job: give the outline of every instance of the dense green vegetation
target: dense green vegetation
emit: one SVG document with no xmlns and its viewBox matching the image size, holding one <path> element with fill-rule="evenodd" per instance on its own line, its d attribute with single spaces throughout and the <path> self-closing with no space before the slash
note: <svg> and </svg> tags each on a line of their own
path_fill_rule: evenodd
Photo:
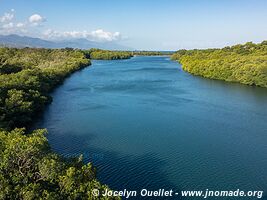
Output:
<svg viewBox="0 0 267 200">
<path fill-rule="evenodd" d="M 134 55 L 130 52 L 124 51 L 113 51 L 97 49 L 92 49 L 88 50 L 85 50 L 84 52 L 88 58 L 96 60 L 111 60 L 124 59 L 128 59 L 132 57 Z"/>
<path fill-rule="evenodd" d="M 124 59 L 128 59 L 134 56 L 134 55 L 141 56 L 155 56 L 170 55 L 173 53 L 168 51 L 164 52 L 156 51 L 112 51 L 108 50 L 96 49 L 92 48 L 94 49 L 84 50 L 83 49 L 83 53 L 85 53 L 86 57 L 90 59 L 97 60 L 113 60 Z"/>
<path fill-rule="evenodd" d="M 88 199 L 106 199 L 103 197 L 94 197 L 92 193 L 92 189 L 97 189 L 101 190 L 108 189 L 107 186 L 101 185 L 96 179 L 96 172 L 94 168 L 91 164 L 84 165 L 81 158 L 66 159 L 57 155 L 50 150 L 48 142 L 45 136 L 45 130 L 36 130 L 31 133 L 26 133 L 26 128 L 16 128 L 26 126 L 31 122 L 38 112 L 42 110 L 47 103 L 51 102 L 51 98 L 48 93 L 73 72 L 89 65 L 90 62 L 81 51 L 68 49 L 57 50 L 41 49 L 31 49 L 27 48 L 23 49 L 0 48 L 0 199 Z"/>
<path fill-rule="evenodd" d="M 76 70 L 80 69 L 90 64 L 90 62 L 81 52 L 70 50 L 59 50 L 37 49 L 30 49 L 26 48 L 21 50 L 8 48 L 0 48 L 0 128 L 7 128 L 11 129 L 15 127 L 22 127 L 31 122 L 36 113 L 43 109 L 44 105 L 50 102 L 51 98 L 47 93 L 57 85 L 62 82 L 64 78 Z"/>
<path fill-rule="evenodd" d="M 38 130 L 34 131 L 30 134 L 25 135 L 24 129 L 15 129 L 10 132 L 0 131 L 0 183 L 0 199 L 25 199 L 29 200 L 42 199 L 60 199 L 64 200 L 69 199 L 98 199 L 92 193 L 92 189 L 98 189 L 99 191 L 103 191 L 108 188 L 100 184 L 96 179 L 95 174 L 96 174 L 95 169 L 91 164 L 84 165 L 82 161 L 82 157 L 74 159 L 65 159 L 50 151 L 47 139 L 44 135 L 45 131 L 43 130 Z"/>
<path fill-rule="evenodd" d="M 168 51 L 163 52 L 165 51 L 133 51 L 132 53 L 133 55 L 148 56 L 159 56 L 166 55 L 170 55 L 173 53 Z"/>
<path fill-rule="evenodd" d="M 231 47 L 227 47 L 220 49 L 194 50 L 180 50 L 172 55 L 172 59 L 178 61 L 182 64 L 182 68 L 186 71 L 195 75 L 198 75 L 209 78 L 241 83 L 249 85 L 254 85 L 263 87 L 267 87 L 267 40 L 259 44 L 256 44 L 249 42 L 243 45 L 236 45 Z"/>
</svg>

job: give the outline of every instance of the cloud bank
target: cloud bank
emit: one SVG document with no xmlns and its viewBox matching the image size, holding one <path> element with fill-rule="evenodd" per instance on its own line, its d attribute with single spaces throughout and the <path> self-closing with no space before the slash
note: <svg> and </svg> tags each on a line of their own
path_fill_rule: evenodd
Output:
<svg viewBox="0 0 267 200">
<path fill-rule="evenodd" d="M 13 21 L 14 15 L 15 10 L 13 9 L 11 9 L 11 11 L 7 13 L 4 13 L 4 15 L 0 17 L 0 22 L 3 23 L 10 22 L 12 19 Z"/>
<path fill-rule="evenodd" d="M 4 15 L 0 16 L 0 34 L 5 34 L 3 35 L 10 34 L 30 34 L 31 30 L 32 31 L 34 30 L 30 27 L 41 25 L 44 21 L 45 23 L 45 18 L 38 14 L 34 14 L 30 16 L 29 17 L 26 21 L 17 21 L 15 18 L 15 11 L 16 10 L 12 9 L 8 12 L 4 13 Z"/>
<path fill-rule="evenodd" d="M 57 40 L 60 39 L 75 39 L 82 38 L 87 39 L 91 41 L 105 42 L 109 42 L 121 40 L 122 38 L 121 34 L 118 32 L 114 32 L 114 33 L 106 31 L 102 30 L 104 29 L 100 29 L 93 31 L 67 31 L 61 32 L 50 29 L 48 29 L 43 33 L 43 37 L 47 39 Z"/>
<path fill-rule="evenodd" d="M 108 42 L 119 41 L 123 39 L 123 38 L 120 32 L 111 32 L 100 29 L 95 30 L 91 31 L 86 30 L 82 31 L 73 30 L 69 31 L 59 31 L 47 28 L 45 29 L 43 25 L 47 22 L 46 18 L 41 15 L 37 13 L 30 15 L 27 20 L 23 21 L 17 21 L 15 18 L 15 10 L 11 9 L 10 11 L 3 14 L 2 17 L 0 14 L 0 34 L 6 35 L 9 34 L 15 34 L 31 36 L 38 37 L 45 39 L 51 40 L 74 39 L 82 38 L 87 39 L 91 41 L 104 42 Z"/>
</svg>

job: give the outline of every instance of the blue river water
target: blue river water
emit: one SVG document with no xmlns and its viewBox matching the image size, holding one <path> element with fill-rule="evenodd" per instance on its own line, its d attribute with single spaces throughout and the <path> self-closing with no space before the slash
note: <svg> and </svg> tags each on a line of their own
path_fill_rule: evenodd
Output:
<svg viewBox="0 0 267 200">
<path fill-rule="evenodd" d="M 49 132 L 48 137 L 50 144 L 55 151 L 66 156 L 71 156 L 83 154 L 86 161 L 92 161 L 97 168 L 99 180 L 116 190 L 124 189 L 135 190 L 146 188 L 151 190 L 160 188 L 178 190 L 264 190 L 267 194 L 267 89 L 220 81 L 206 79 L 190 75 L 182 70 L 180 65 L 166 57 L 137 57 L 127 60 L 101 61 L 93 61 L 91 66 L 73 74 L 57 89 L 52 93 L 53 101 L 47 108 L 43 116 L 34 126 L 40 128 L 47 128 Z"/>
</svg>

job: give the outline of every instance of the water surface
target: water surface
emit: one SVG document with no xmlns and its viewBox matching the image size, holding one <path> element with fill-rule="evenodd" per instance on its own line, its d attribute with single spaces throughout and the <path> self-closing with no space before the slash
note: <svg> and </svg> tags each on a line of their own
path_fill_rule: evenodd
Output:
<svg viewBox="0 0 267 200">
<path fill-rule="evenodd" d="M 49 132 L 48 139 L 53 149 L 62 154 L 70 156 L 82 153 L 87 161 L 91 161 L 97 166 L 99 179 L 114 189 L 126 189 L 133 190 L 142 188 L 155 189 L 161 188 L 179 190 L 237 190 L 267 190 L 267 89 L 253 87 L 220 81 L 210 80 L 194 76 L 182 71 L 180 65 L 166 57 L 135 57 L 129 60 L 109 61 L 93 61 L 92 66 L 76 73 L 66 80 L 64 84 L 53 93 L 53 101 L 35 127 L 46 127 Z"/>
</svg>

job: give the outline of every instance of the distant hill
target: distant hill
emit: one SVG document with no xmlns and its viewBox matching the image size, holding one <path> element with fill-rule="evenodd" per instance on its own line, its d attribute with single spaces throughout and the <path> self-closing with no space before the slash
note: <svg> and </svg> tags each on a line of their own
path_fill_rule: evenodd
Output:
<svg viewBox="0 0 267 200">
<path fill-rule="evenodd" d="M 114 42 L 108 42 L 102 43 L 98 42 L 90 41 L 89 40 L 80 38 L 80 39 L 65 40 L 55 41 L 51 41 L 38 38 L 36 38 L 25 36 L 21 36 L 13 34 L 9 35 L 0 35 L 0 46 L 14 47 L 21 48 L 25 47 L 46 48 L 64 48 L 68 47 L 73 48 L 87 49 L 94 48 L 98 48 L 110 50 L 132 50 L 131 48 L 118 44 Z"/>
</svg>

